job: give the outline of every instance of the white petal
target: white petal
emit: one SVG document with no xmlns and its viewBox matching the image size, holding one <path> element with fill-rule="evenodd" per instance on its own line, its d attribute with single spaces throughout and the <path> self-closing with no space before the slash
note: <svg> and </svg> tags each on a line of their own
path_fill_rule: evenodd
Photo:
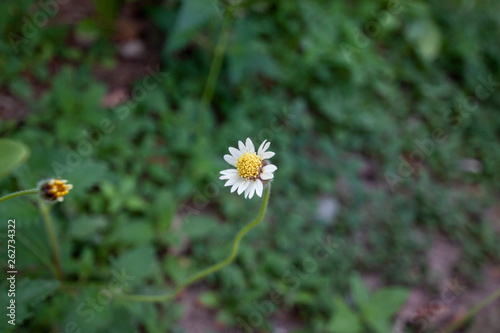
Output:
<svg viewBox="0 0 500 333">
<path fill-rule="evenodd" d="M 245 198 L 249 198 L 248 197 L 251 191 L 252 187 L 251 185 L 249 186 L 248 186 L 244 193 L 245 197 Z"/>
<path fill-rule="evenodd" d="M 255 153 L 255 148 L 251 139 L 249 138 L 247 138 L 246 141 L 246 147 L 249 152 L 251 152 Z"/>
<path fill-rule="evenodd" d="M 223 185 L 226 186 L 231 186 L 235 184 L 239 179 L 240 178 L 231 178 Z"/>
<path fill-rule="evenodd" d="M 256 187 L 256 183 L 254 180 L 251 185 L 251 187 L 249 187 L 249 193 L 248 198 L 250 199 L 254 196 Z"/>
<path fill-rule="evenodd" d="M 245 199 L 249 197 L 248 196 L 250 192 L 251 187 L 249 186 L 245 191 L 244 193 Z"/>
<path fill-rule="evenodd" d="M 224 174 L 222 175 L 229 174 L 238 174 L 238 173 L 237 169 L 226 169 L 221 171 L 220 170 L 220 174 Z"/>
<path fill-rule="evenodd" d="M 259 180 L 257 180 L 255 181 L 256 185 L 256 192 L 257 196 L 262 197 L 263 189 L 263 183 Z"/>
<path fill-rule="evenodd" d="M 239 142 L 238 140 L 238 144 L 239 150 L 243 152 L 246 151 L 246 147 L 244 143 L 240 140 Z"/>
<path fill-rule="evenodd" d="M 237 174 L 225 174 L 221 176 L 220 175 L 219 179 L 223 180 L 227 179 L 225 180 L 234 179 L 240 179 L 239 175 Z"/>
<path fill-rule="evenodd" d="M 247 196 L 254 190 L 254 186 L 252 185 L 256 182 L 255 181 L 251 181 L 250 185 L 246 188 L 245 193 L 245 197 L 249 197 Z"/>
<path fill-rule="evenodd" d="M 276 171 L 277 169 L 277 167 L 276 166 L 272 164 L 269 164 L 265 166 L 262 169 L 263 173 L 267 173 Z"/>
<path fill-rule="evenodd" d="M 263 148 L 267 140 L 264 140 L 259 147 L 257 154 L 260 156 L 262 152 L 263 153 L 265 150 Z"/>
<path fill-rule="evenodd" d="M 230 192 L 232 193 L 233 192 L 246 180 L 243 179 L 239 179 L 238 181 L 234 183 L 232 187 Z"/>
<path fill-rule="evenodd" d="M 261 144 L 261 148 L 259 148 L 259 155 L 265 153 L 269 147 L 270 146 L 270 142 L 264 143 L 268 140 L 266 140 Z"/>
<path fill-rule="evenodd" d="M 235 166 L 236 165 L 236 161 L 237 161 L 235 157 L 231 155 L 227 154 L 225 155 L 224 156 L 224 160 L 231 165 Z"/>
<path fill-rule="evenodd" d="M 237 159 L 243 154 L 241 151 L 235 148 L 231 147 L 229 147 L 229 151 L 234 158 Z"/>
<path fill-rule="evenodd" d="M 273 173 L 272 173 L 268 172 L 270 173 L 262 173 L 260 176 L 261 179 L 264 180 L 268 180 L 274 178 L 274 177 Z"/>
<path fill-rule="evenodd" d="M 265 152 L 258 155 L 264 160 L 272 158 L 275 154 L 274 152 Z"/>
<path fill-rule="evenodd" d="M 242 184 L 243 185 L 240 185 L 237 192 L 239 196 L 250 184 L 252 182 L 249 180 L 244 180 Z"/>
</svg>

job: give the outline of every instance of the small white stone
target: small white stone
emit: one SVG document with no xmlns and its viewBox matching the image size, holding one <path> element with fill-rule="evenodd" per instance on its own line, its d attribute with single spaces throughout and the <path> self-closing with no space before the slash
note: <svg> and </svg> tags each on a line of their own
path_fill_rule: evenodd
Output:
<svg viewBox="0 0 500 333">
<path fill-rule="evenodd" d="M 141 57 L 145 52 L 145 48 L 144 43 L 140 40 L 134 39 L 136 40 L 131 40 L 124 43 L 120 46 L 120 53 L 123 58 L 130 59 L 136 59 Z"/>
<path fill-rule="evenodd" d="M 288 333 L 288 331 L 284 328 L 278 327 L 274 329 L 273 333 Z"/>
<path fill-rule="evenodd" d="M 316 211 L 316 215 L 317 219 L 323 221 L 328 222 L 332 222 L 338 213 L 340 206 L 338 200 L 333 197 L 321 197 L 319 200 L 318 206 Z"/>
<path fill-rule="evenodd" d="M 482 164 L 479 160 L 472 158 L 467 158 L 462 160 L 461 166 L 463 171 L 477 174 L 481 172 L 482 170 Z"/>
</svg>

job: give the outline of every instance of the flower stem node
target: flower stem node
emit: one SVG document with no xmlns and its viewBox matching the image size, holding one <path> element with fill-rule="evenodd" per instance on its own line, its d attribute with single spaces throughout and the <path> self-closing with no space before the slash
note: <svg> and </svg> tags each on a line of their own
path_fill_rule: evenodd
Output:
<svg viewBox="0 0 500 333">
<path fill-rule="evenodd" d="M 224 186 L 231 186 L 231 192 L 237 191 L 238 195 L 244 192 L 245 198 L 252 198 L 255 193 L 261 198 L 264 186 L 273 179 L 277 167 L 268 161 L 276 153 L 266 150 L 270 147 L 270 142 L 263 141 L 256 153 L 253 143 L 248 137 L 245 143 L 238 141 L 238 149 L 229 146 L 229 151 L 231 155 L 228 154 L 224 155 L 224 160 L 237 169 L 229 169 L 221 171 L 220 180 L 227 180 Z"/>
<path fill-rule="evenodd" d="M 51 179 L 49 180 L 45 180 L 39 183 L 39 190 L 41 198 L 46 201 L 51 202 L 61 202 L 64 200 L 64 196 L 68 194 L 73 187 L 71 184 L 67 184 L 67 180 L 55 179 Z"/>
</svg>

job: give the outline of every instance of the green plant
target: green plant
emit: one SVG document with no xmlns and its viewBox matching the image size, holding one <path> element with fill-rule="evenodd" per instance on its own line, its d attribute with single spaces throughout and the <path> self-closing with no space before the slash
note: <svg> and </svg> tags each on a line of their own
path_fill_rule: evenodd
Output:
<svg viewBox="0 0 500 333">
<path fill-rule="evenodd" d="M 6 176 L 11 172 L 17 167 L 19 167 L 23 163 L 29 158 L 30 152 L 29 148 L 25 145 L 19 142 L 14 140 L 4 139 L 0 139 L 0 155 L 2 158 L 0 161 L 0 179 Z"/>
<path fill-rule="evenodd" d="M 354 309 L 347 304 L 343 298 L 338 296 L 334 298 L 334 314 L 331 320 L 328 324 L 329 331 L 333 333 L 356 333 L 365 332 L 365 327 L 378 333 L 386 333 L 391 331 L 391 319 L 400 309 L 407 299 L 409 292 L 407 289 L 398 287 L 388 287 L 379 289 L 372 293 L 367 288 L 363 281 L 357 274 L 350 278 L 350 284 L 351 298 L 355 306 Z"/>
</svg>

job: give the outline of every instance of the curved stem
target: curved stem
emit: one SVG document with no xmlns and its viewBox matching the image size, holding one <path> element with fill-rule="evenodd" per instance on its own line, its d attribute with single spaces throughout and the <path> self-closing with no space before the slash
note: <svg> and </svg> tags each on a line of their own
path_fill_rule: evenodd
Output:
<svg viewBox="0 0 500 333">
<path fill-rule="evenodd" d="M 230 264 L 234 260 L 238 253 L 240 241 L 246 234 L 250 230 L 260 223 L 265 215 L 268 203 L 270 193 L 271 185 L 269 184 L 264 191 L 262 203 L 259 214 L 256 219 L 251 222 L 238 232 L 233 242 L 231 254 L 227 258 L 189 277 L 172 291 L 162 295 L 123 295 L 121 298 L 125 300 L 143 302 L 161 302 L 169 300 L 176 296 L 182 289 L 206 276 L 219 270 Z"/>
<path fill-rule="evenodd" d="M 63 278 L 62 267 L 59 253 L 59 249 L 55 230 L 53 226 L 52 219 L 50 215 L 49 208 L 45 203 L 40 200 L 39 204 L 39 208 L 45 224 L 47 231 L 53 255 L 55 261 L 57 274 L 56 275 L 60 282 Z"/>
<path fill-rule="evenodd" d="M 444 329 L 441 333 L 450 333 L 461 327 L 467 321 L 477 314 L 481 310 L 492 303 L 500 297 L 500 287 L 492 294 L 482 300 L 470 309 L 468 313 L 459 320 L 453 323 Z"/>
<path fill-rule="evenodd" d="M 38 188 L 34 188 L 34 189 L 25 190 L 12 193 L 7 195 L 0 198 L 0 202 L 1 202 L 18 197 L 23 196 L 37 194 L 39 193 L 39 189 Z"/>
</svg>

